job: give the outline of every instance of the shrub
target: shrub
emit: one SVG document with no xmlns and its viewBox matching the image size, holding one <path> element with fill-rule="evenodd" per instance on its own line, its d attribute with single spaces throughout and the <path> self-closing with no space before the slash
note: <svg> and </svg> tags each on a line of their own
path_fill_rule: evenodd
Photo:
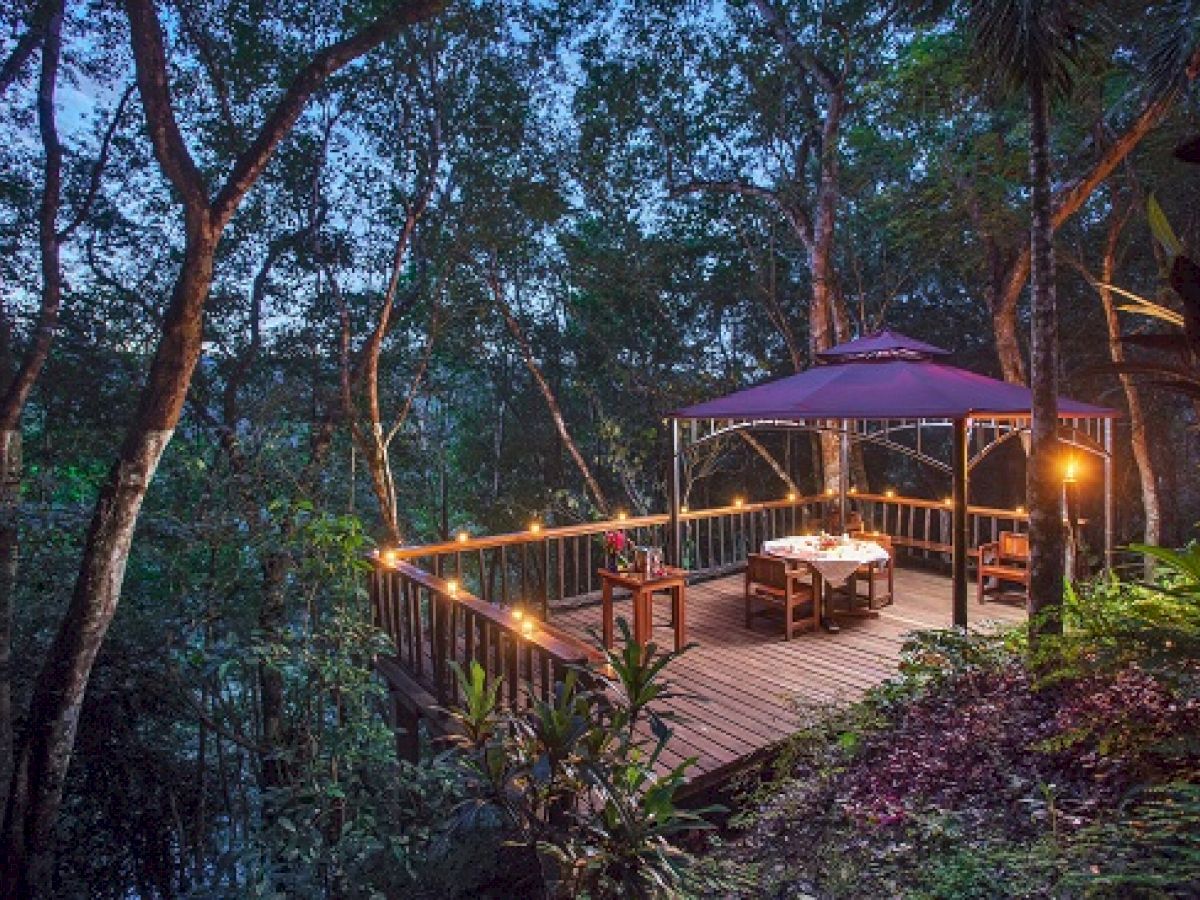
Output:
<svg viewBox="0 0 1200 900">
<path fill-rule="evenodd" d="M 453 754 L 467 777 L 471 798 L 462 808 L 464 821 L 474 821 L 484 812 L 498 816 L 540 860 L 547 894 L 557 897 L 660 897 L 678 893 L 688 880 L 694 860 L 673 841 L 687 832 L 710 828 L 703 814 L 681 810 L 675 801 L 692 758 L 660 774 L 660 761 L 672 733 L 657 704 L 673 695 L 661 674 L 677 653 L 659 652 L 652 642 L 644 650 L 634 642 L 623 619 L 624 649 L 605 651 L 606 667 L 595 672 L 571 671 L 556 686 L 549 702 L 530 695 L 528 709 L 512 711 L 499 708 L 500 681 L 489 682 L 478 663 L 455 671 L 465 703 L 451 712 L 460 729 Z"/>
</svg>

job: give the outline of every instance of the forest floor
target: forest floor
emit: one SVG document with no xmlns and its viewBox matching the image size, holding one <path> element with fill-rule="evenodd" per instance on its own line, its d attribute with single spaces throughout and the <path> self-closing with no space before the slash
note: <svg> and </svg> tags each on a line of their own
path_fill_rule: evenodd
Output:
<svg viewBox="0 0 1200 900">
<path fill-rule="evenodd" d="M 1193 689 L 1197 672 L 1194 658 L 1153 670 L 1135 664 L 1098 666 L 1092 656 L 1033 672 L 1017 635 L 990 637 L 934 632 L 919 636 L 908 650 L 902 675 L 851 707 L 823 711 L 741 789 L 724 836 L 711 842 L 703 869 L 726 896 L 851 898 L 868 897 L 986 898 L 1011 897 L 1200 897 L 1200 706 Z"/>
</svg>

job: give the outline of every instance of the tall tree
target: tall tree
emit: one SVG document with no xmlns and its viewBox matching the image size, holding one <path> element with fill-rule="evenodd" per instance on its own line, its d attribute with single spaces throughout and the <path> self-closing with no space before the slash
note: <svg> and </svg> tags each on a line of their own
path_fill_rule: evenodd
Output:
<svg viewBox="0 0 1200 900">
<path fill-rule="evenodd" d="M 1055 295 L 1053 198 L 1050 165 L 1051 103 L 1067 94 L 1085 40 L 1083 0 L 970 0 L 969 9 L 977 44 L 1010 85 L 1024 89 L 1029 125 L 1031 324 L 1030 347 L 1030 384 L 1032 395 L 1032 416 L 1027 481 L 1030 541 L 1029 610 L 1032 636 L 1062 632 L 1065 536 L 1060 505 L 1063 460 L 1058 432 L 1058 318 Z"/>
<path fill-rule="evenodd" d="M 319 51 L 298 72 L 258 130 L 233 161 L 223 185 L 213 194 L 185 139 L 173 104 L 163 32 L 153 0 L 126 0 L 126 9 L 139 90 L 155 155 L 180 204 L 185 241 L 182 264 L 162 324 L 161 335 L 134 417 L 96 502 L 69 606 L 34 685 L 25 729 L 15 757 L 2 838 L 4 868 L 0 887 L 7 896 L 27 897 L 44 886 L 53 854 L 53 831 L 90 673 L 119 601 L 132 539 L 144 498 L 176 426 L 202 346 L 205 307 L 212 282 L 215 258 L 223 230 L 315 93 L 331 75 L 408 26 L 436 15 L 444 4 L 435 0 L 399 2 L 357 31 Z"/>
</svg>

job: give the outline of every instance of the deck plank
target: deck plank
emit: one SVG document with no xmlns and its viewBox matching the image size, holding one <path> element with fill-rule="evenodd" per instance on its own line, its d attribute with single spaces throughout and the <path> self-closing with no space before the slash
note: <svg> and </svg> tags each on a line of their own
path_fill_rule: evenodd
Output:
<svg viewBox="0 0 1200 900">
<path fill-rule="evenodd" d="M 661 760 L 666 765 L 674 765 L 689 755 L 698 758 L 690 772 L 693 784 L 705 783 L 794 732 L 802 720 L 802 710 L 815 706 L 850 702 L 896 673 L 904 640 L 913 630 L 951 625 L 951 584 L 948 578 L 925 570 L 898 568 L 896 574 L 896 603 L 881 610 L 878 618 L 844 619 L 840 634 L 809 633 L 784 642 L 779 622 L 768 617 L 756 618 L 753 629 L 744 627 L 741 574 L 689 586 L 687 594 L 688 638 L 697 644 L 667 670 L 667 678 L 681 694 L 667 705 L 677 717 L 671 747 Z M 587 641 L 599 631 L 601 612 L 599 605 L 553 612 L 553 624 Z M 1005 603 L 972 604 L 969 611 L 976 624 L 1023 622 L 1025 609 Z M 663 646 L 671 640 L 668 603 L 654 604 L 655 638 Z M 618 599 L 615 614 L 630 616 L 629 604 Z"/>
</svg>

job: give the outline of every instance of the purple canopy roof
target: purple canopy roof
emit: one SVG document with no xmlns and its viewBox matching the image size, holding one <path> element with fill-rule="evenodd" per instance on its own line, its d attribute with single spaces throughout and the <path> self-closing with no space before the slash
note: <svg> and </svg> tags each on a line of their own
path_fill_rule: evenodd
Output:
<svg viewBox="0 0 1200 900">
<path fill-rule="evenodd" d="M 929 358 L 933 356 L 949 356 L 951 351 L 885 329 L 870 335 L 837 345 L 827 350 L 816 353 L 820 360 L 832 362 L 877 358 Z"/>
<path fill-rule="evenodd" d="M 840 345 L 819 355 L 829 362 L 797 374 L 675 411 L 670 417 L 678 419 L 777 419 L 800 420 L 825 419 L 891 419 L 983 417 L 1029 417 L 1032 393 L 1025 386 L 1015 385 L 932 360 L 946 351 L 896 333 L 882 332 Z M 1060 397 L 1059 415 L 1067 418 L 1116 417 L 1117 411 Z"/>
</svg>

